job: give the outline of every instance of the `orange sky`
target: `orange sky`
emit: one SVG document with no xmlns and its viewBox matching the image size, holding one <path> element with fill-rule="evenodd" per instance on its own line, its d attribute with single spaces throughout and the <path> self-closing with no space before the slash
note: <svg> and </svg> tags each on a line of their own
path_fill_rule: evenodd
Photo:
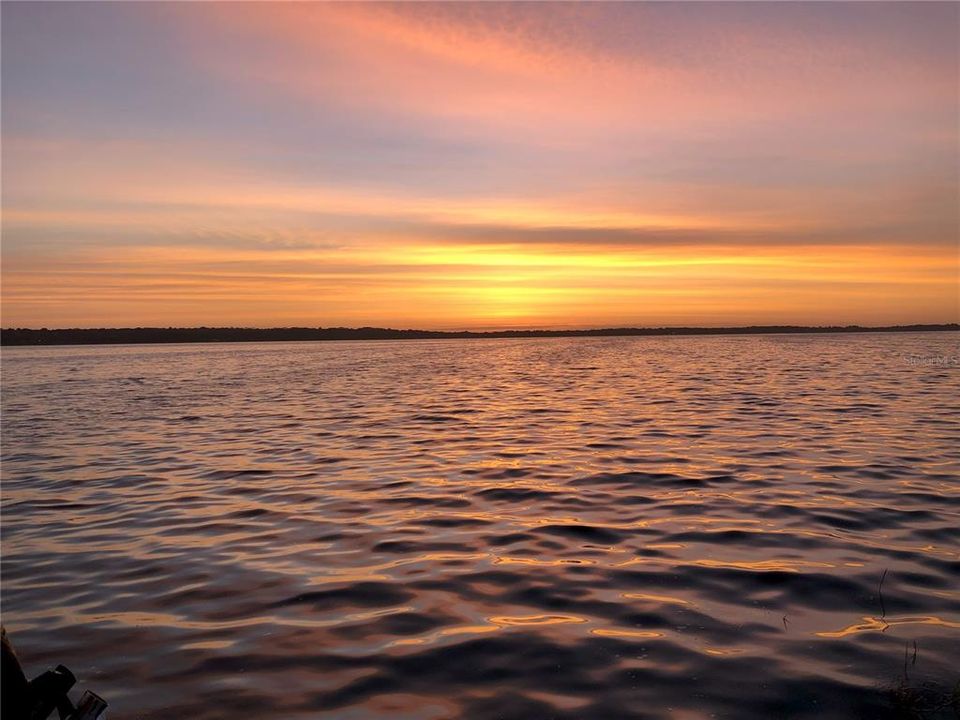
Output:
<svg viewBox="0 0 960 720">
<path fill-rule="evenodd" d="M 40 327 L 162 325 L 364 325 L 447 328 L 954 322 L 958 320 L 958 5 L 950 3 L 698 4 L 323 4 L 317 3 L 3 4 L 3 325 Z"/>
</svg>

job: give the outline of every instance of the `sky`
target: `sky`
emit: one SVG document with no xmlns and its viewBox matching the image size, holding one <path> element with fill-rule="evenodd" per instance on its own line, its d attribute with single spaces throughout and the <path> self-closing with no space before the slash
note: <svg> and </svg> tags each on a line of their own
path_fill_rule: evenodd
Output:
<svg viewBox="0 0 960 720">
<path fill-rule="evenodd" d="M 2 3 L 2 325 L 8 327 L 221 326 L 376 326 L 459 329 L 782 324 L 896 324 L 960 320 L 960 124 L 958 94 L 960 3 L 360 3 Z"/>
</svg>

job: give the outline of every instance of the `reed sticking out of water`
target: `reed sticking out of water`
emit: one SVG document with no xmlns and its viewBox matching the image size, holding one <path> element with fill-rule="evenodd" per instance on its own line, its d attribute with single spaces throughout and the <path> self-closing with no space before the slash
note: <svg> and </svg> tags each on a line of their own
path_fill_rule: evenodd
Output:
<svg viewBox="0 0 960 720">
<path fill-rule="evenodd" d="M 952 710 L 955 717 L 960 718 L 960 682 L 955 686 L 952 691 L 936 683 L 928 682 L 914 682 L 910 676 L 910 669 L 916 667 L 919 650 L 915 638 L 912 642 L 913 653 L 911 658 L 910 641 L 905 641 L 902 674 L 896 682 L 888 685 L 886 691 L 894 709 L 893 720 L 932 720 L 943 717 L 944 711 Z M 891 626 L 885 622 L 886 608 L 883 593 L 883 585 L 889 570 L 885 567 L 878 584 L 878 596 L 881 612 L 880 620 L 885 624 L 883 633 Z"/>
<path fill-rule="evenodd" d="M 878 587 L 878 592 L 879 600 L 881 608 L 881 615 L 880 620 L 885 622 L 885 617 L 886 613 L 882 590 L 883 584 L 888 571 L 886 567 L 882 574 Z"/>
<path fill-rule="evenodd" d="M 916 665 L 918 654 L 918 643 L 914 639 L 912 659 L 910 657 L 910 644 L 905 641 L 903 673 L 896 683 L 888 687 L 887 692 L 894 710 L 893 720 L 933 720 L 947 717 L 949 713 L 956 717 L 960 717 L 960 681 L 951 690 L 937 683 L 926 681 L 917 683 L 909 677 L 909 668 Z"/>
</svg>

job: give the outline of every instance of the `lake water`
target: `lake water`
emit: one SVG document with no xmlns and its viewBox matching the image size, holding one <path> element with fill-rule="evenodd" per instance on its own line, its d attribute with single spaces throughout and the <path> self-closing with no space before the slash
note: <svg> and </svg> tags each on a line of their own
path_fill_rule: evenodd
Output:
<svg viewBox="0 0 960 720">
<path fill-rule="evenodd" d="M 3 618 L 30 676 L 60 661 L 111 703 L 111 718 L 744 718 L 882 718 L 898 703 L 918 703 L 928 717 L 953 717 L 948 697 L 960 675 L 960 352 L 956 333 L 554 339 L 29 348 L 3 350 Z"/>
</svg>

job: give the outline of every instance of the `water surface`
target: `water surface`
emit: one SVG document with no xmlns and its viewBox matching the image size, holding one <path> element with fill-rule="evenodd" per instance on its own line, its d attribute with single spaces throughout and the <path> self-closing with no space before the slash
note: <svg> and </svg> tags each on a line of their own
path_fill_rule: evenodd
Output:
<svg viewBox="0 0 960 720">
<path fill-rule="evenodd" d="M 109 701 L 115 718 L 842 718 L 891 716 L 889 689 L 905 681 L 933 697 L 957 683 L 960 654 L 960 367 L 956 334 L 524 339 L 94 347 L 8 348 L 3 351 L 3 618 L 31 675 L 61 661 Z M 952 717 L 945 706 L 927 717 Z"/>
</svg>

